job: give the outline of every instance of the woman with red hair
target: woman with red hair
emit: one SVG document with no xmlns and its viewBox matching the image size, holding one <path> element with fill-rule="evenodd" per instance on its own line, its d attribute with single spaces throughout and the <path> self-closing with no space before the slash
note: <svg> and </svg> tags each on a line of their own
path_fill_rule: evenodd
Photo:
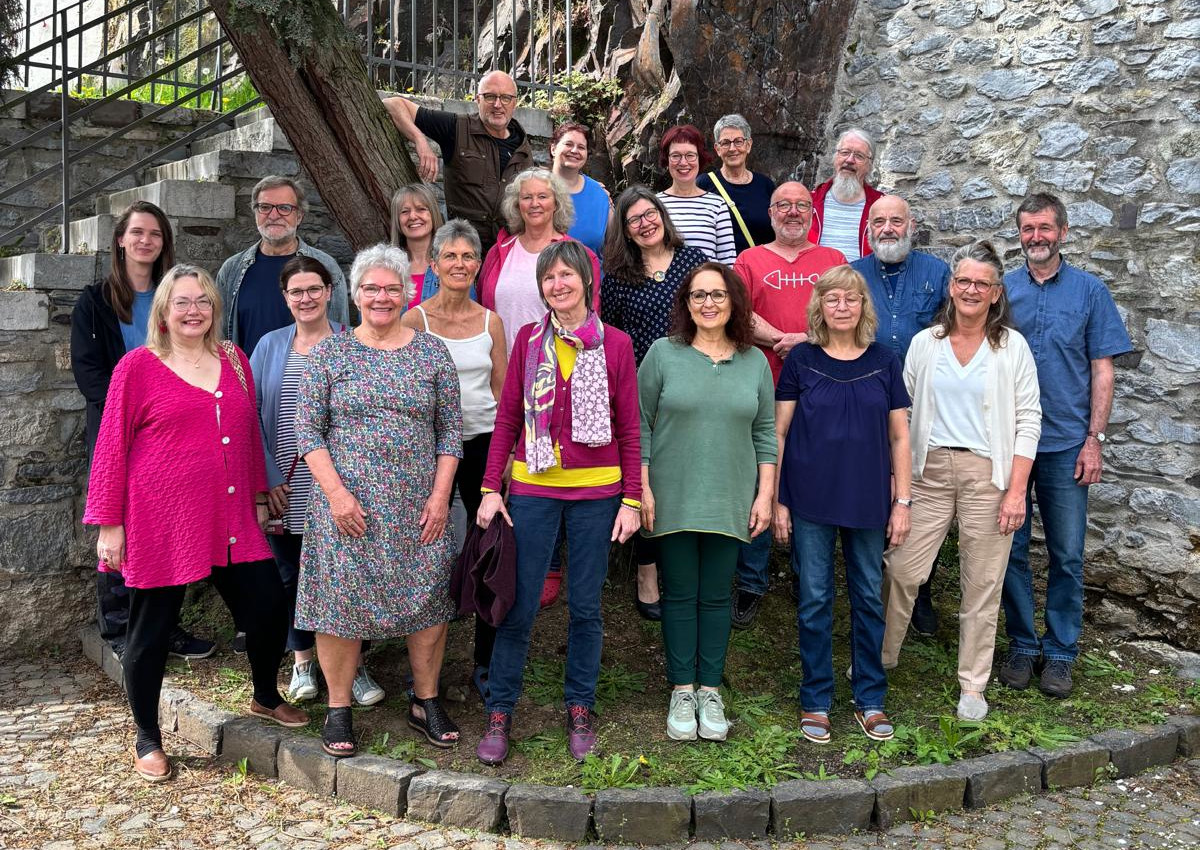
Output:
<svg viewBox="0 0 1200 850">
<path fill-rule="evenodd" d="M 663 135 L 660 145 L 659 164 L 668 170 L 672 181 L 670 187 L 657 195 L 669 212 L 671 220 L 687 245 L 699 249 L 709 260 L 730 264 L 735 260 L 736 252 L 732 222 L 729 209 L 718 195 L 705 191 L 697 186 L 697 179 L 713 160 L 705 148 L 704 138 L 697 128 L 689 124 L 672 127 Z"/>
</svg>

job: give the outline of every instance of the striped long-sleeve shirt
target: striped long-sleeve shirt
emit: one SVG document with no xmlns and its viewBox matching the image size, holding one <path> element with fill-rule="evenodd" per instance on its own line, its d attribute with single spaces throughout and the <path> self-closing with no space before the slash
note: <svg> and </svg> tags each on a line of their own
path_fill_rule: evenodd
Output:
<svg viewBox="0 0 1200 850">
<path fill-rule="evenodd" d="M 661 192 L 657 195 L 666 208 L 672 222 L 686 245 L 696 248 L 706 255 L 707 259 L 732 264 L 736 257 L 732 220 L 728 208 L 720 197 L 712 193 L 706 193 L 693 197 L 682 197 Z"/>
</svg>

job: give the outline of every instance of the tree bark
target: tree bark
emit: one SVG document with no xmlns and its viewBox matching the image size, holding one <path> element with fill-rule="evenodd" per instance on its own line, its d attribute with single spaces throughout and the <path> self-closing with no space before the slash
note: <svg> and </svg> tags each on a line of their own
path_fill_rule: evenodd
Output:
<svg viewBox="0 0 1200 850">
<path fill-rule="evenodd" d="M 290 6 L 311 24 L 312 44 L 296 50 L 302 61 L 294 68 L 281 34 L 260 14 L 251 14 L 239 9 L 234 20 L 230 0 L 211 0 L 210 4 L 235 47 L 254 86 L 285 133 L 322 200 L 356 250 L 388 239 L 390 197 L 398 186 L 420 180 L 406 148 L 370 82 L 362 55 L 329 0 L 289 0 Z"/>
</svg>

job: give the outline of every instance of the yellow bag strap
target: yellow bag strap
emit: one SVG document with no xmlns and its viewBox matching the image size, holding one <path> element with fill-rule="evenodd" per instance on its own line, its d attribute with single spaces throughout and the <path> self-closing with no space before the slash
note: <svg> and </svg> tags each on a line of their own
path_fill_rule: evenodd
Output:
<svg viewBox="0 0 1200 850">
<path fill-rule="evenodd" d="M 718 172 L 714 170 L 708 174 L 718 192 L 729 208 L 745 239 L 749 247 L 755 247 L 755 242 L 750 233 L 735 203 L 730 196 L 718 176 Z"/>
</svg>

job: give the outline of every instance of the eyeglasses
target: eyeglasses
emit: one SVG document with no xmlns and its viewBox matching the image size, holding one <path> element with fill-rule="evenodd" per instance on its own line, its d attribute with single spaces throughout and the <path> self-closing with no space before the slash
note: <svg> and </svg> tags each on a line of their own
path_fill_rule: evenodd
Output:
<svg viewBox="0 0 1200 850">
<path fill-rule="evenodd" d="M 300 208 L 296 205 L 287 203 L 275 204 L 261 202 L 253 204 L 253 208 L 256 213 L 264 216 L 268 215 L 273 211 L 277 211 L 281 216 L 288 217 Z"/>
<path fill-rule="evenodd" d="M 801 213 L 810 212 L 813 208 L 811 202 L 797 202 L 781 201 L 773 204 L 769 207 L 780 213 L 785 215 L 794 211 Z"/>
<path fill-rule="evenodd" d="M 289 289 L 285 290 L 285 295 L 288 301 L 295 303 L 301 302 L 306 296 L 313 301 L 318 300 L 326 290 L 325 285 L 316 285 L 301 289 Z"/>
<path fill-rule="evenodd" d="M 194 299 L 183 297 L 173 298 L 170 303 L 173 310 L 179 313 L 186 313 L 194 306 L 199 312 L 209 312 L 213 310 L 213 303 L 211 299 L 206 296 L 201 296 Z"/>
<path fill-rule="evenodd" d="M 902 228 L 908 223 L 909 219 L 904 217 L 894 216 L 886 218 L 874 218 L 869 221 L 869 225 L 873 228 L 883 228 L 886 224 L 896 229 Z"/>
<path fill-rule="evenodd" d="M 851 159 L 856 162 L 865 162 L 873 157 L 869 154 L 852 149 L 842 148 L 835 151 L 835 155 L 838 157 Z"/>
<path fill-rule="evenodd" d="M 517 96 L 512 94 L 489 93 L 479 93 L 479 99 L 489 105 L 494 105 L 499 102 L 506 106 L 512 105 L 517 100 Z"/>
<path fill-rule="evenodd" d="M 406 295 L 404 286 L 393 285 L 382 287 L 376 285 L 369 284 L 360 286 L 359 290 L 366 298 L 375 298 L 383 291 L 387 296 L 394 299 L 402 298 Z"/>
<path fill-rule="evenodd" d="M 693 290 L 687 296 L 689 301 L 696 306 L 701 306 L 710 298 L 716 306 L 724 303 L 728 296 L 727 290 L 718 289 L 709 291 L 701 290 Z"/>
<path fill-rule="evenodd" d="M 682 153 L 670 153 L 668 159 L 670 163 L 677 164 L 681 162 L 694 163 L 698 161 L 698 154 L 694 152 Z"/>
<path fill-rule="evenodd" d="M 857 294 L 849 294 L 841 296 L 832 295 L 827 295 L 822 298 L 822 304 L 826 307 L 831 308 L 835 308 L 844 303 L 849 308 L 853 308 L 861 305 L 863 299 L 861 295 Z"/>
<path fill-rule="evenodd" d="M 649 223 L 653 223 L 659 220 L 659 213 L 657 209 L 651 208 L 640 214 L 632 216 L 624 220 L 628 228 L 637 228 L 644 222 Z"/>
<path fill-rule="evenodd" d="M 743 148 L 750 140 L 742 136 L 737 138 L 720 140 L 716 143 L 716 147 L 721 149 L 736 148 Z"/>
<path fill-rule="evenodd" d="M 1001 283 L 970 279 L 965 277 L 955 277 L 951 281 L 955 288 L 963 292 L 974 289 L 980 292 L 987 292 L 991 287 L 1003 285 Z"/>
<path fill-rule="evenodd" d="M 460 254 L 444 251 L 438 254 L 437 261 L 440 263 L 453 263 L 457 262 L 468 263 L 476 262 L 480 259 L 474 252 L 467 252 Z"/>
</svg>

